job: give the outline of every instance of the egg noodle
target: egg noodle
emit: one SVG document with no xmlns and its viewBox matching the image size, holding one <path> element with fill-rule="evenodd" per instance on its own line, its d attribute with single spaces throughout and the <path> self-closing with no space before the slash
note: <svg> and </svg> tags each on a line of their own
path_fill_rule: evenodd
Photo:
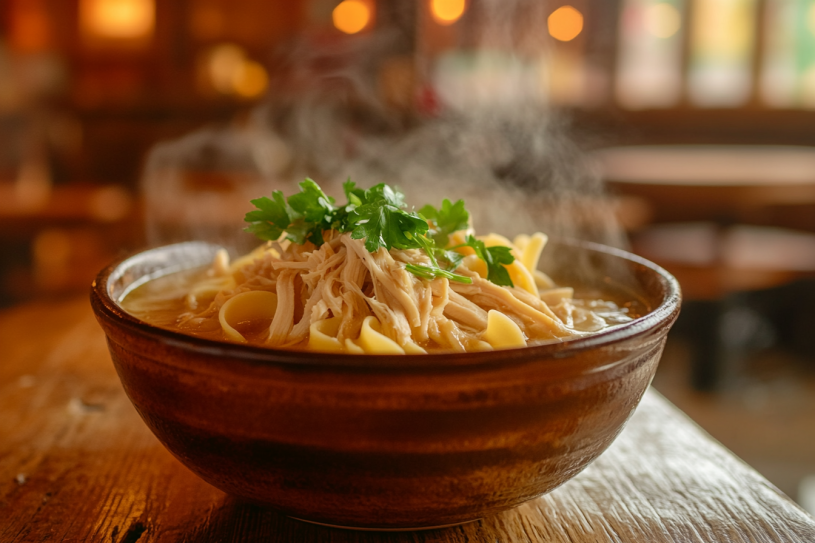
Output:
<svg viewBox="0 0 815 543">
<path fill-rule="evenodd" d="M 371 252 L 370 240 L 362 237 L 352 228 L 370 224 L 366 218 L 345 228 L 312 229 L 313 237 L 294 241 L 288 231 L 270 230 L 276 238 L 232 262 L 225 250 L 220 250 L 208 270 L 190 285 L 184 285 L 183 310 L 176 314 L 174 328 L 192 334 L 209 331 L 222 340 L 273 347 L 356 354 L 421 354 L 429 352 L 462 352 L 523 347 L 533 343 L 558 341 L 590 333 L 633 319 L 625 309 L 610 301 L 575 299 L 573 287 L 559 287 L 537 267 L 548 238 L 544 233 L 518 236 L 512 241 L 495 233 L 476 237 L 467 222 L 450 223 L 465 227 L 444 233 L 445 246 L 426 250 L 426 240 L 411 248 L 380 246 Z M 427 219 L 429 233 L 437 232 L 444 218 L 439 211 L 435 221 Z M 504 280 L 490 279 L 499 265 L 505 271 Z M 488 254 L 506 254 L 502 264 L 496 264 Z M 444 270 L 434 254 L 447 253 Z M 290 221 L 302 215 L 287 206 Z M 400 232 L 413 241 L 420 234 Z M 353 204 L 342 212 L 354 217 Z M 457 209 L 445 200 L 442 210 Z M 425 222 L 424 214 L 410 213 L 410 217 L 420 217 Z"/>
</svg>

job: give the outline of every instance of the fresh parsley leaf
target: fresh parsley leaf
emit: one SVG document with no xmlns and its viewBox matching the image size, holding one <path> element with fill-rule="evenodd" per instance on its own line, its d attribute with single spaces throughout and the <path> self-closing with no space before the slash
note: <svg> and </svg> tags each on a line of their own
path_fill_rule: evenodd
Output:
<svg viewBox="0 0 815 543">
<path fill-rule="evenodd" d="M 366 249 L 373 253 L 381 247 L 402 249 L 421 248 L 421 244 L 416 240 L 429 230 L 428 224 L 421 216 L 404 210 L 404 195 L 383 183 L 366 190 L 357 189 L 351 181 L 344 183 L 344 189 L 349 199 L 360 203 L 352 203 L 347 206 L 348 217 L 345 223 L 346 230 L 352 230 L 352 239 L 365 239 Z"/>
<path fill-rule="evenodd" d="M 449 242 L 449 235 L 456 231 L 466 229 L 469 225 L 469 214 L 464 205 L 464 201 L 460 199 L 453 205 L 448 199 L 444 199 L 440 209 L 435 208 L 429 204 L 420 209 L 419 213 L 426 218 L 432 221 L 433 225 L 431 236 L 439 247 L 446 247 Z"/>
<path fill-rule="evenodd" d="M 483 241 L 477 240 L 473 235 L 468 236 L 464 245 L 473 248 L 480 259 L 486 262 L 488 269 L 488 280 L 498 285 L 514 287 L 508 271 L 504 266 L 512 263 L 515 259 L 509 247 L 500 246 L 486 247 Z"/>
<path fill-rule="evenodd" d="M 258 210 L 248 212 L 245 217 L 245 221 L 250 223 L 249 227 L 245 228 L 245 231 L 252 233 L 261 239 L 275 241 L 289 228 L 292 221 L 292 216 L 297 214 L 287 204 L 282 192 L 278 190 L 272 193 L 272 198 L 262 197 L 250 201 Z"/>
<path fill-rule="evenodd" d="M 498 285 L 504 286 L 515 287 L 505 266 L 513 263 L 515 258 L 511 253 L 511 248 L 503 246 L 494 246 L 487 248 L 487 253 L 490 258 L 486 260 L 488 267 L 488 280 Z"/>
<path fill-rule="evenodd" d="M 247 227 L 244 228 L 244 231 L 253 234 L 260 239 L 268 241 L 273 241 L 279 239 L 280 235 L 282 235 L 283 231 L 275 226 L 265 222 L 257 222 Z"/>
<path fill-rule="evenodd" d="M 322 235 L 323 225 L 320 223 L 311 223 L 302 219 L 298 219 L 291 223 L 286 230 L 287 238 L 296 244 L 302 245 L 309 241 L 320 247 L 324 241 Z"/>
<path fill-rule="evenodd" d="M 419 235 L 414 238 L 417 243 L 425 252 L 431 260 L 431 266 L 407 264 L 406 269 L 418 276 L 431 279 L 435 277 L 445 277 L 450 280 L 462 283 L 470 284 L 473 281 L 468 277 L 453 273 L 465 256 L 454 251 L 441 249 L 437 248 L 433 239 L 429 238 L 424 235 Z"/>
<path fill-rule="evenodd" d="M 427 222 L 416 214 L 407 212 L 387 203 L 387 200 L 379 200 L 359 207 L 350 212 L 350 221 L 355 225 L 351 235 L 353 239 L 365 239 L 366 249 L 370 252 L 375 252 L 381 247 L 402 249 L 419 248 L 416 237 L 425 233 L 428 229 Z"/>
<path fill-rule="evenodd" d="M 323 243 L 322 231 L 330 228 L 335 210 L 333 198 L 327 196 L 313 180 L 307 178 L 300 185 L 301 191 L 285 199 L 281 191 L 274 191 L 271 198 L 263 197 L 250 201 L 257 209 L 246 214 L 245 221 L 251 223 L 245 230 L 264 240 L 277 240 L 285 232 L 291 241 L 298 244 L 303 244 L 310 241 L 319 246 Z"/>
<path fill-rule="evenodd" d="M 451 270 L 455 270 L 461 263 L 465 256 L 453 250 L 436 249 L 436 258 L 439 263 L 444 269 Z"/>
<path fill-rule="evenodd" d="M 365 197 L 365 193 L 364 189 L 356 188 L 356 184 L 349 179 L 343 184 L 343 189 L 347 199 L 349 203 L 347 207 L 354 206 L 354 207 L 362 205 L 363 201 Z"/>
<path fill-rule="evenodd" d="M 335 209 L 333 205 L 335 201 L 324 193 L 317 183 L 309 178 L 300 183 L 301 191 L 288 198 L 288 206 L 298 214 L 286 230 L 289 238 L 295 243 L 302 244 L 309 241 L 319 246 L 324 242 L 322 232 L 332 228 L 334 220 Z"/>
<path fill-rule="evenodd" d="M 308 178 L 300 183 L 301 192 L 293 195 L 288 198 L 288 203 L 290 207 L 300 214 L 305 222 L 329 224 L 334 210 L 333 204 L 335 200 L 325 194 L 319 186 L 312 179 Z"/>
<path fill-rule="evenodd" d="M 392 188 L 389 185 L 381 183 L 364 191 L 363 204 L 372 204 L 380 202 L 385 202 L 385 204 L 398 208 L 401 208 L 405 207 L 404 194 L 399 191 Z"/>
</svg>

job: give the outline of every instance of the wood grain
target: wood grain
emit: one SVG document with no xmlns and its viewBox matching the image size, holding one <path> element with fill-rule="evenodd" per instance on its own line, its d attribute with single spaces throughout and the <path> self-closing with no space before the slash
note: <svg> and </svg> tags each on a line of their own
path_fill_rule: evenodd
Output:
<svg viewBox="0 0 815 543">
<path fill-rule="evenodd" d="M 815 521 L 760 476 L 711 439 L 656 393 L 651 390 L 617 442 L 582 474 L 554 492 L 511 511 L 460 527 L 409 533 L 354 532 L 309 525 L 234 500 L 198 479 L 163 449 L 141 421 L 124 394 L 109 359 L 103 335 L 83 298 L 25 305 L 0 313 L 0 541 L 12 543 L 35 541 L 100 541 L 117 543 L 254 541 L 287 542 L 299 541 L 440 543 L 591 542 L 711 542 L 746 543 L 815 541 Z"/>
</svg>

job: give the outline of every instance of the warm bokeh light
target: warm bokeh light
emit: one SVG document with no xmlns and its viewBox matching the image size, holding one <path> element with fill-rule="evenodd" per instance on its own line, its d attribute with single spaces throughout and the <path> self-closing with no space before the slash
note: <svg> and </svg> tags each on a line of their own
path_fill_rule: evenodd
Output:
<svg viewBox="0 0 815 543">
<path fill-rule="evenodd" d="M 245 52 L 239 46 L 232 44 L 223 44 L 215 47 L 209 53 L 207 64 L 207 69 L 212 87 L 219 92 L 226 94 L 231 94 L 233 90 L 233 83 L 237 77 L 236 75 L 241 68 L 245 61 Z"/>
<path fill-rule="evenodd" d="M 245 61 L 240 66 L 233 76 L 232 86 L 234 93 L 243 98 L 255 98 L 263 94 L 267 88 L 269 79 L 266 69 L 260 64 L 254 61 Z"/>
<path fill-rule="evenodd" d="M 681 24 L 681 15 L 676 7 L 668 3 L 658 3 L 649 7 L 645 13 L 644 23 L 647 31 L 654 36 L 660 38 L 668 38 L 674 35 L 679 31 Z"/>
<path fill-rule="evenodd" d="M 269 76 L 265 67 L 259 63 L 249 58 L 243 48 L 231 43 L 224 43 L 214 47 L 207 53 L 201 66 L 205 70 L 204 77 L 207 82 L 207 86 L 222 94 L 235 96 L 248 99 L 259 97 L 266 91 L 269 81 Z"/>
<path fill-rule="evenodd" d="M 635 110 L 674 107 L 680 101 L 683 91 L 683 38 L 678 32 L 683 22 L 680 15 L 685 5 L 685 0 L 623 0 L 621 17 L 619 21 L 619 39 L 617 50 L 616 76 L 614 82 L 617 101 L 623 108 Z"/>
<path fill-rule="evenodd" d="M 449 25 L 454 23 L 462 17 L 466 9 L 466 0 L 431 0 L 431 12 L 435 21 L 439 24 L 444 25 Z"/>
<path fill-rule="evenodd" d="M 80 6 L 80 17 L 84 31 L 94 36 L 102 38 L 127 39 L 135 39 L 148 37 L 152 34 L 155 22 L 155 7 L 154 0 L 82 0 Z"/>
<path fill-rule="evenodd" d="M 332 18 L 334 26 L 341 31 L 347 34 L 355 34 L 367 27 L 371 19 L 371 8 L 367 3 L 361 0 L 344 0 L 332 11 Z"/>
<path fill-rule="evenodd" d="M 761 14 L 752 0 L 722 1 L 697 0 L 692 4 L 689 39 L 689 64 L 687 76 L 687 90 L 690 103 L 696 106 L 713 108 L 742 106 L 750 100 L 753 87 L 752 69 L 755 52 L 757 21 Z"/>
<path fill-rule="evenodd" d="M 552 37 L 560 41 L 567 42 L 572 40 L 580 34 L 583 28 L 583 15 L 575 8 L 567 5 L 557 9 L 549 16 L 547 21 L 549 33 Z"/>
</svg>

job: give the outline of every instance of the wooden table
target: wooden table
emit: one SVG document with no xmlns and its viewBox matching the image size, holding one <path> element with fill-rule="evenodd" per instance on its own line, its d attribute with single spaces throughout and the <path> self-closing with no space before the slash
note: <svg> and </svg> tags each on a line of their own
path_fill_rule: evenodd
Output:
<svg viewBox="0 0 815 543">
<path fill-rule="evenodd" d="M 687 337 L 693 352 L 691 379 L 693 386 L 700 390 L 714 390 L 725 385 L 743 364 L 744 345 L 734 345 L 725 337 L 726 315 L 743 304 L 739 294 L 770 289 L 815 276 L 815 147 L 767 145 L 642 145 L 601 149 L 594 155 L 600 174 L 625 205 L 619 213 L 631 208 L 640 219 L 634 222 L 631 242 L 632 250 L 664 267 L 676 277 L 682 286 Z M 805 311 L 806 303 L 802 299 L 800 311 Z"/>
<path fill-rule="evenodd" d="M 698 214 L 706 218 L 718 218 L 730 221 L 739 221 L 744 214 L 759 208 L 775 205 L 795 206 L 815 203 L 815 148 L 785 146 L 668 145 L 645 145 L 602 149 L 593 154 L 602 178 L 623 194 L 642 197 L 657 207 L 660 213 L 667 214 L 673 212 L 680 217 L 693 217 Z"/>
<path fill-rule="evenodd" d="M 242 541 L 297 542 L 525 542 L 693 542 L 708 543 L 815 542 L 815 520 L 745 464 L 715 442 L 654 391 L 649 391 L 635 415 L 614 445 L 584 472 L 555 492 L 502 514 L 458 527 L 420 532 L 385 533 L 344 531 L 307 524 L 234 500 L 195 477 L 164 449 L 143 424 L 123 392 L 109 358 L 104 339 L 84 298 L 32 303 L 0 312 L 0 542 L 9 543 L 36 541 L 100 541 L 116 543 Z"/>
</svg>

